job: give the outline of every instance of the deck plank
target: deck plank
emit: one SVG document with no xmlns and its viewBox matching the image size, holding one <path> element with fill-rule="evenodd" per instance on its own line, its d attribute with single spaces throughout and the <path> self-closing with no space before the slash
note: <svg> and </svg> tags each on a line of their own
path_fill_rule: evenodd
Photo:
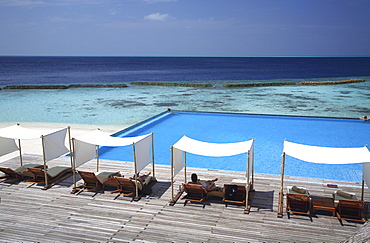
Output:
<svg viewBox="0 0 370 243">
<path fill-rule="evenodd" d="M 72 176 L 47 190 L 42 190 L 42 186 L 38 186 L 27 182 L 12 183 L 0 183 L 0 242 L 54 242 L 84 242 L 88 241 L 105 242 L 243 242 L 298 242 L 302 241 L 321 242 L 337 242 L 342 241 L 361 228 L 362 224 L 346 221 L 342 227 L 337 218 L 326 214 L 317 214 L 311 222 L 307 216 L 293 215 L 288 219 L 284 209 L 284 218 L 277 218 L 277 206 L 280 183 L 280 177 L 276 175 L 255 174 L 255 191 L 250 214 L 243 214 L 244 206 L 238 205 L 225 206 L 218 198 L 210 198 L 205 205 L 189 203 L 184 206 L 184 201 L 180 200 L 173 206 L 168 206 L 172 195 L 169 166 L 156 165 L 156 175 L 158 182 L 154 185 L 152 194 L 136 202 L 129 197 L 118 196 L 107 191 L 96 192 L 83 192 L 79 194 L 71 194 L 73 183 Z M 307 187 L 312 195 L 331 197 L 333 192 L 339 189 L 361 195 L 361 187 L 360 183 L 304 178 L 287 177 L 284 190 L 288 184 Z M 195 171 L 200 178 L 211 179 L 217 177 L 219 186 L 230 182 L 234 178 L 242 178 L 244 173 L 193 168 L 187 168 L 188 177 Z M 126 176 L 133 175 L 133 166 L 131 162 L 102 161 L 100 171 L 119 171 Z M 23 159 L 29 163 L 42 162 L 41 156 L 27 155 Z M 14 168 L 18 166 L 19 160 L 15 158 L 1 164 Z M 80 170 L 94 171 L 97 164 L 88 162 Z M 183 175 L 178 175 L 175 179 L 175 193 L 183 181 Z M 51 161 L 55 165 L 68 165 L 68 158 Z M 326 184 L 337 184 L 339 188 L 328 188 Z M 364 199 L 369 202 L 370 196 L 366 190 Z M 78 177 L 78 184 L 82 183 L 82 179 Z M 292 235 L 292 230 L 300 233 Z M 151 167 L 143 170 L 150 171 Z"/>
</svg>

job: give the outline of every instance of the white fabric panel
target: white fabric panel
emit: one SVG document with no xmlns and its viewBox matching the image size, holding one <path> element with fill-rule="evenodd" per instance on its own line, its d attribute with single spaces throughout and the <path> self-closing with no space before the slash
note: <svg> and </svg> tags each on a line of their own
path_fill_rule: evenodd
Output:
<svg viewBox="0 0 370 243">
<path fill-rule="evenodd" d="M 178 149 L 173 147 L 172 151 L 173 161 L 173 176 L 177 175 L 185 166 L 185 164 L 182 160 L 182 153 L 184 152 Z"/>
<path fill-rule="evenodd" d="M 249 151 L 249 158 L 248 162 L 249 166 L 249 170 L 248 173 L 251 178 L 252 176 L 254 161 L 254 140 L 252 140 L 252 144 Z"/>
<path fill-rule="evenodd" d="M 152 142 L 153 137 L 151 133 L 150 136 L 148 136 L 139 141 L 135 144 L 135 148 L 136 166 L 136 173 L 140 172 L 143 169 L 151 162 L 152 162 L 151 152 Z"/>
<path fill-rule="evenodd" d="M 88 143 L 87 143 L 74 139 L 74 155 L 75 166 L 76 168 L 89 161 L 95 158 L 96 156 L 96 145 Z"/>
<path fill-rule="evenodd" d="M 22 127 L 18 125 L 14 125 L 12 126 L 0 129 L 0 137 L 10 138 L 15 139 L 30 139 L 41 138 L 42 135 L 46 135 L 54 132 L 58 130 L 36 130 Z"/>
<path fill-rule="evenodd" d="M 13 152 L 19 150 L 19 149 L 16 143 L 15 139 L 7 138 L 0 137 L 0 145 L 1 143 L 0 150 L 0 156 Z"/>
<path fill-rule="evenodd" d="M 298 159 L 305 161 L 314 163 L 333 164 L 348 164 L 357 163 L 370 162 L 370 152 L 367 147 L 347 148 L 342 148 L 322 147 L 306 145 L 300 144 L 284 141 L 284 150 L 285 154 Z"/>
<path fill-rule="evenodd" d="M 47 135 L 43 136 L 44 147 L 44 151 L 45 157 L 44 156 L 45 161 L 49 161 L 69 152 L 69 150 L 65 145 L 65 140 L 68 128 L 65 128 L 61 130 Z"/>
<path fill-rule="evenodd" d="M 190 153 L 199 155 L 208 156 L 221 157 L 226 156 L 230 156 L 248 152 L 250 149 L 253 142 L 252 140 L 235 143 L 212 143 L 204 142 L 192 139 L 184 135 L 173 147 Z"/>
<path fill-rule="evenodd" d="M 87 133 L 86 133 L 75 138 L 86 143 L 103 146 L 108 146 L 112 147 L 123 146 L 131 145 L 150 135 L 150 134 L 134 137 L 113 137 L 100 131 L 101 130 L 94 130 L 94 131 Z"/>
<path fill-rule="evenodd" d="M 370 190 L 370 163 L 363 163 L 363 178 L 366 183 L 367 186 Z"/>
</svg>

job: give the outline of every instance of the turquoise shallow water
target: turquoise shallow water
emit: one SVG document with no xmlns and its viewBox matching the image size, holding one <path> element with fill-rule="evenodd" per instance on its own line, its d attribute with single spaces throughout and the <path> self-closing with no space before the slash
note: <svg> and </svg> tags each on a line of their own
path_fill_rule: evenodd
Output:
<svg viewBox="0 0 370 243">
<path fill-rule="evenodd" d="M 232 89 L 224 89 L 220 87 L 226 81 L 213 81 L 214 88 L 199 89 L 195 88 L 148 86 L 138 86 L 130 85 L 126 88 L 80 88 L 61 90 L 0 90 L 0 97 L 1 114 L 0 122 L 43 122 L 96 125 L 110 125 L 124 128 L 164 111 L 169 107 L 177 110 L 200 111 L 242 113 L 312 116 L 341 117 L 352 118 L 370 114 L 370 77 L 344 77 L 340 79 L 362 78 L 367 82 L 349 84 L 320 86 L 287 86 Z M 305 81 L 301 80 L 283 80 L 286 81 Z M 319 80 L 331 80 L 329 79 L 315 79 Z"/>
<path fill-rule="evenodd" d="M 172 108 L 173 110 L 238 113 L 286 115 L 299 116 L 326 117 L 357 118 L 364 115 L 370 116 L 370 76 L 364 77 L 344 77 L 335 79 L 365 79 L 367 82 L 337 85 L 317 86 L 289 86 L 267 87 L 232 89 L 224 89 L 220 87 L 226 81 L 213 81 L 214 88 L 199 89 L 195 88 L 147 86 L 138 86 L 130 85 L 126 88 L 78 88 L 62 90 L 0 90 L 0 102 L 1 110 L 0 123 L 47 122 L 53 123 L 86 124 L 93 127 L 110 126 L 122 129 Z M 256 157 L 265 168 L 257 168 L 259 173 L 269 172 L 274 174 L 280 167 L 280 147 L 270 147 L 271 151 L 275 155 L 271 160 L 272 164 L 264 164 L 264 159 Z M 341 172 L 346 174 L 345 180 L 350 180 L 359 176 L 359 170 L 348 169 Z M 312 144 L 316 144 L 316 139 L 322 134 L 311 134 L 307 137 L 313 138 Z M 353 131 L 353 136 L 364 136 L 364 131 Z M 285 81 L 324 80 L 332 80 L 328 78 L 324 79 L 282 80 Z M 288 137 L 280 135 L 276 140 L 280 144 L 281 140 Z M 248 133 L 246 139 L 257 137 Z M 289 127 L 284 127 L 287 133 L 292 132 Z M 272 134 L 278 134 L 274 129 L 270 129 Z M 165 158 L 163 163 L 169 163 L 169 158 Z M 298 137 L 295 142 L 303 141 Z M 263 169 L 271 166 L 274 169 Z M 314 173 L 308 177 L 316 177 Z M 344 125 L 341 130 L 347 130 Z M 306 128 L 316 129 L 310 126 Z M 199 138 L 196 134 L 193 138 Z M 355 146 L 363 146 L 362 143 Z M 226 133 L 225 139 L 229 138 Z M 198 122 L 202 122 L 201 117 Z"/>
<path fill-rule="evenodd" d="M 339 147 L 361 147 L 370 143 L 370 122 L 364 122 L 357 119 L 338 119 L 302 117 L 255 115 L 213 113 L 194 113 L 175 111 L 173 113 L 166 113 L 159 117 L 140 126 L 125 130 L 116 136 L 137 136 L 154 132 L 155 156 L 155 163 L 170 165 L 170 146 L 174 145 L 185 133 L 188 137 L 203 141 L 218 143 L 230 143 L 244 141 L 254 138 L 255 142 L 254 156 L 255 160 L 254 168 L 256 173 L 273 174 L 280 174 L 282 152 L 284 139 L 293 142 L 318 146 Z M 285 175 L 304 177 L 328 179 L 357 182 L 361 180 L 362 174 L 362 164 L 340 165 L 331 165 L 317 164 L 300 161 L 287 155 Z M 243 154 L 229 157 L 209 157 L 187 154 L 187 166 L 194 167 L 238 171 L 245 171 L 247 155 Z M 132 148 L 128 146 L 111 148 L 103 147 L 99 153 L 103 159 L 132 161 Z"/>
</svg>

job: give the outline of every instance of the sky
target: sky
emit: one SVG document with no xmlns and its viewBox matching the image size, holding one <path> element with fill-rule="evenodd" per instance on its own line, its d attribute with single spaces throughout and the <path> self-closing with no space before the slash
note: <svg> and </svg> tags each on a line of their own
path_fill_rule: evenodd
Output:
<svg viewBox="0 0 370 243">
<path fill-rule="evenodd" d="M 0 55 L 61 56 L 370 56 L 370 0 L 0 0 Z"/>
</svg>

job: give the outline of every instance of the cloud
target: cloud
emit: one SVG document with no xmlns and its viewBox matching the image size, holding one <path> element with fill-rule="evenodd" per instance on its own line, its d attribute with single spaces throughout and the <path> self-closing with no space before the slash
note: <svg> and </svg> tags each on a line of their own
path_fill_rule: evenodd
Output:
<svg viewBox="0 0 370 243">
<path fill-rule="evenodd" d="M 152 13 L 153 14 L 146 15 L 144 18 L 144 19 L 156 21 L 163 21 L 167 20 L 169 16 L 168 14 Z"/>
<path fill-rule="evenodd" d="M 41 5 L 45 4 L 45 2 L 37 0 L 4 0 L 0 3 L 1 5 L 10 6 L 28 6 Z"/>
<path fill-rule="evenodd" d="M 47 6 L 65 6 L 83 4 L 100 4 L 102 0 L 55 0 L 51 1 L 35 0 L 1 0 L 0 2 L 0 6 L 22 7 Z"/>
<path fill-rule="evenodd" d="M 118 12 L 114 9 L 113 8 L 109 9 L 109 14 L 112 15 L 116 15 L 117 13 Z"/>
</svg>

